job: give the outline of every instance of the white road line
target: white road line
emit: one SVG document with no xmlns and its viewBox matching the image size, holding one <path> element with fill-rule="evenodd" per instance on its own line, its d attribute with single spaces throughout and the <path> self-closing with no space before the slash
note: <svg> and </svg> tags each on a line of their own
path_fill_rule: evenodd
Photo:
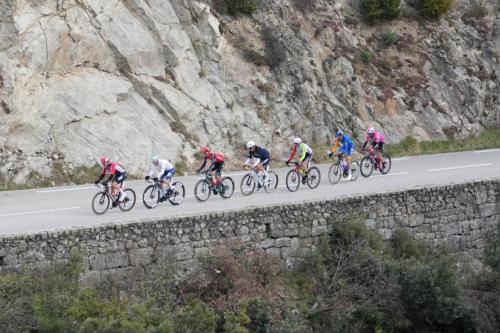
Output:
<svg viewBox="0 0 500 333">
<path fill-rule="evenodd" d="M 412 159 L 409 157 L 403 157 L 401 158 L 395 158 L 390 161 L 399 161 Z"/>
<path fill-rule="evenodd" d="M 442 171 L 459 169 L 470 168 L 479 167 L 490 166 L 494 164 L 492 163 L 487 163 L 483 164 L 471 165 L 452 167 L 435 169 L 430 169 L 428 170 L 429 172 Z"/>
<path fill-rule="evenodd" d="M 482 153 L 498 152 L 500 152 L 500 149 L 488 149 L 490 150 L 485 150 L 475 151 L 473 152 L 479 154 Z"/>
<path fill-rule="evenodd" d="M 409 172 L 399 172 L 397 173 L 390 173 L 385 175 L 379 174 L 381 175 L 375 175 L 371 177 L 383 177 L 392 176 L 407 175 L 411 173 Z"/>
<path fill-rule="evenodd" d="M 34 211 L 24 212 L 14 213 L 0 214 L 0 217 L 14 216 L 25 215 L 36 214 L 53 212 L 64 211 L 72 210 L 81 209 L 81 207 L 67 207 L 69 208 L 51 209 L 40 210 Z"/>
<path fill-rule="evenodd" d="M 83 187 L 73 188 L 63 189 L 45 190 L 41 190 L 36 192 L 41 194 L 45 193 L 62 192 L 69 191 L 86 190 L 91 189 L 95 189 L 96 187 L 94 186 L 92 187 Z"/>
</svg>

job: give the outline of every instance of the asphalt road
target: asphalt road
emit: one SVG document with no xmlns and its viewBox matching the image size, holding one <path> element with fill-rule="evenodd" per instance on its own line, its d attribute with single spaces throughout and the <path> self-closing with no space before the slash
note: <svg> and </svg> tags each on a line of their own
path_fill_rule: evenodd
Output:
<svg viewBox="0 0 500 333">
<path fill-rule="evenodd" d="M 227 199 L 212 195 L 206 202 L 198 202 L 194 196 L 194 185 L 199 178 L 193 176 L 173 178 L 184 183 L 186 190 L 186 198 L 180 206 L 173 206 L 168 203 L 162 203 L 154 209 L 147 209 L 142 202 L 142 194 L 147 184 L 143 181 L 127 182 L 126 186 L 134 189 L 138 199 L 135 206 L 130 212 L 122 212 L 115 208 L 102 215 L 96 216 L 91 209 L 91 199 L 98 190 L 94 185 L 73 186 L 5 192 L 0 192 L 0 235 L 8 235 L 65 229 L 86 226 L 94 226 L 107 223 L 125 223 L 147 218 L 154 218 L 194 214 L 281 203 L 300 202 L 306 200 L 339 198 L 347 196 L 394 191 L 430 185 L 448 184 L 465 181 L 500 177 L 500 149 L 394 158 L 390 173 L 384 176 L 376 172 L 369 178 L 360 177 L 354 182 L 342 181 L 334 186 L 329 183 L 327 173 L 329 164 L 318 165 L 321 171 L 321 185 L 314 190 L 302 185 L 297 192 L 291 193 L 285 187 L 285 175 L 289 168 L 276 169 L 279 179 L 278 187 L 273 193 L 255 192 L 249 197 L 243 196 L 239 190 L 240 181 L 244 173 L 228 173 L 235 181 L 236 190 L 232 197 Z"/>
</svg>

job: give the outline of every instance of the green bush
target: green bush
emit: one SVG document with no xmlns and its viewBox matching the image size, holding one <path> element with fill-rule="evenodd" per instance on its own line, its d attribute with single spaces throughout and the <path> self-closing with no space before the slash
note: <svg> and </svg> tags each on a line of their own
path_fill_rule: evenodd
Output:
<svg viewBox="0 0 500 333">
<path fill-rule="evenodd" d="M 363 50 L 362 52 L 361 50 L 360 56 L 361 60 L 365 63 L 369 63 L 373 57 L 372 53 L 371 52 L 367 50 Z"/>
<path fill-rule="evenodd" d="M 177 313 L 174 320 L 175 333 L 215 333 L 217 317 L 215 313 L 203 302 L 196 300 L 192 300 Z"/>
<path fill-rule="evenodd" d="M 398 36 L 396 32 L 391 31 L 387 31 L 383 33 L 381 37 L 381 41 L 384 47 L 389 47 L 396 44 L 398 41 Z"/>
<path fill-rule="evenodd" d="M 259 5 L 259 0 L 219 0 L 215 2 L 216 8 L 221 9 L 223 13 L 227 13 L 233 16 L 244 15 L 250 15 L 256 11 Z"/>
<path fill-rule="evenodd" d="M 390 241 L 391 249 L 391 253 L 394 259 L 404 259 L 413 258 L 420 259 L 426 254 L 426 250 L 423 244 L 414 240 L 411 236 L 406 230 L 402 229 L 397 229 L 393 234 Z"/>
<path fill-rule="evenodd" d="M 394 19 L 398 17 L 400 13 L 400 0 L 361 0 L 361 8 L 362 14 L 367 22 L 372 23 L 385 19 L 389 20 Z"/>
<path fill-rule="evenodd" d="M 454 4 L 454 0 L 421 0 L 420 7 L 420 11 L 423 16 L 427 18 L 438 18 L 443 15 L 447 14 L 452 8 Z"/>
</svg>

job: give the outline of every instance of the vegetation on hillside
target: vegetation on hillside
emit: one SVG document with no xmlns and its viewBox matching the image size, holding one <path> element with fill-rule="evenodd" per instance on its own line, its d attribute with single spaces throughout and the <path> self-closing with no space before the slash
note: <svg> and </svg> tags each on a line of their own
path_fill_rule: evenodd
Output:
<svg viewBox="0 0 500 333">
<path fill-rule="evenodd" d="M 198 269 L 178 276 L 175 266 L 169 264 L 153 273 L 148 273 L 146 282 L 134 288 L 122 286 L 111 279 L 104 279 L 98 289 L 81 288 L 78 283 L 83 262 L 76 255 L 66 265 L 53 265 L 48 269 L 0 276 L 0 332 L 6 332 L 227 332 L 237 333 L 260 332 L 496 332 L 500 319 L 500 224 L 497 231 L 489 235 L 483 263 L 469 262 L 461 256 L 450 255 L 443 249 L 430 250 L 410 237 L 406 231 L 398 230 L 389 243 L 384 243 L 378 234 L 355 220 L 336 223 L 332 237 L 322 239 L 305 260 L 297 264 L 294 270 L 284 272 L 276 259 L 260 252 L 246 254 L 239 245 L 221 248 L 203 259 Z"/>
</svg>

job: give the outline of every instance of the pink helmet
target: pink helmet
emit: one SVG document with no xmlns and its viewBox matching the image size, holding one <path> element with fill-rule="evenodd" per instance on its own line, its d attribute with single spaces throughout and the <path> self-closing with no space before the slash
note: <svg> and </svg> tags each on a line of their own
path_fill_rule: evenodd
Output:
<svg viewBox="0 0 500 333">
<path fill-rule="evenodd" d="M 200 151 L 201 152 L 206 155 L 207 154 L 211 151 L 209 146 L 205 146 L 201 148 Z"/>
<path fill-rule="evenodd" d="M 369 128 L 368 126 L 367 133 L 369 134 L 373 134 L 375 131 L 374 127 L 370 126 Z"/>
<path fill-rule="evenodd" d="M 106 156 L 102 156 L 100 160 L 102 165 L 105 166 L 109 163 L 109 158 Z"/>
</svg>

